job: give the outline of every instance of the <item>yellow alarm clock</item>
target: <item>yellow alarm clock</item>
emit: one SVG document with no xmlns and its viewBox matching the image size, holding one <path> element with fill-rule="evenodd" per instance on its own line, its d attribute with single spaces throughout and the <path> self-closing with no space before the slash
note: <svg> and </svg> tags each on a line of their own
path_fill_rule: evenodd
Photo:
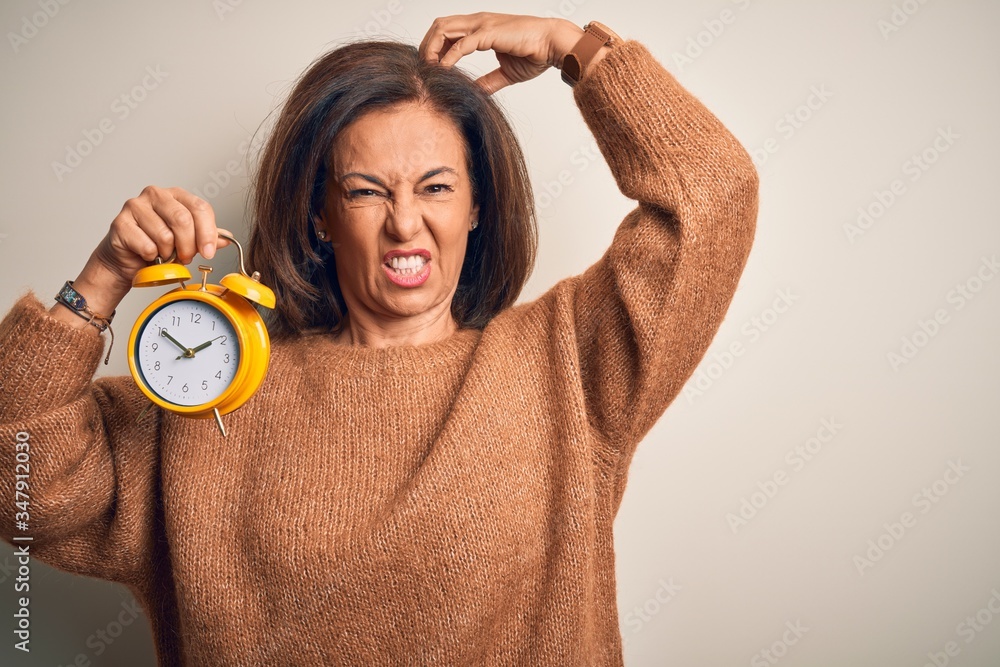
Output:
<svg viewBox="0 0 1000 667">
<path fill-rule="evenodd" d="M 198 266 L 202 274 L 201 284 L 186 285 L 192 276 L 186 267 L 173 261 L 176 253 L 164 264 L 158 257 L 155 264 L 139 270 L 131 282 L 134 288 L 180 283 L 177 288 L 160 296 L 141 313 L 132 329 L 128 344 L 128 362 L 130 371 L 139 388 L 153 404 L 178 415 L 195 418 L 214 418 L 223 436 L 227 435 L 220 416 L 240 408 L 261 386 L 269 364 L 270 341 L 264 321 L 250 302 L 272 309 L 276 303 L 273 291 L 259 282 L 259 273 L 248 274 L 244 265 L 243 248 L 234 237 L 219 233 L 237 246 L 240 272 L 226 275 L 218 285 L 207 282 L 211 266 Z"/>
</svg>

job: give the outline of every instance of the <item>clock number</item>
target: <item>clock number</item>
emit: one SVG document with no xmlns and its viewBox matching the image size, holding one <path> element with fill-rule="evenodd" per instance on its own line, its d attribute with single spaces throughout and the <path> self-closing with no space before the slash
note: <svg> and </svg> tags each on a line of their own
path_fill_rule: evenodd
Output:
<svg viewBox="0 0 1000 667">
<path fill-rule="evenodd" d="M 224 363 L 227 363 L 227 365 L 230 361 L 230 355 L 227 353 L 224 358 Z"/>
<path fill-rule="evenodd" d="M 173 378 L 173 376 L 171 375 L 167 375 L 168 379 L 167 384 L 169 385 Z"/>
<path fill-rule="evenodd" d="M 182 391 L 186 393 L 188 390 L 188 385 L 185 383 L 182 387 Z"/>
<path fill-rule="evenodd" d="M 172 316 L 172 326 L 178 326 L 182 323 L 179 316 Z"/>
<path fill-rule="evenodd" d="M 211 322 L 212 326 L 212 330 L 214 331 L 215 329 L 215 325 L 216 323 L 213 319 Z"/>
<path fill-rule="evenodd" d="M 221 335 L 221 340 L 220 345 L 226 345 L 227 337 L 228 336 L 223 335 L 222 337 Z"/>
<path fill-rule="evenodd" d="M 159 369 L 160 371 L 160 361 L 156 361 L 154 365 L 154 370 L 158 371 Z"/>
<path fill-rule="evenodd" d="M 151 346 L 152 350 L 153 351 L 155 352 L 158 348 L 158 344 L 154 342 Z"/>
<path fill-rule="evenodd" d="M 221 379 L 221 370 L 217 372 L 214 377 L 218 379 Z"/>
<path fill-rule="evenodd" d="M 201 314 L 199 313 L 191 313 L 191 322 L 194 323 L 200 323 L 201 319 Z"/>
<path fill-rule="evenodd" d="M 201 386 L 202 390 L 206 390 L 208 389 L 208 385 L 207 380 L 203 380 L 201 384 Z"/>
</svg>

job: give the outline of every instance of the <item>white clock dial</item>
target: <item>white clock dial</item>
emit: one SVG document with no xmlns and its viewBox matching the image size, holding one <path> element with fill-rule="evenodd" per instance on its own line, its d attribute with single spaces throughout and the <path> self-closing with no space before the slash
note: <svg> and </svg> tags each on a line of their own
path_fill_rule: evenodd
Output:
<svg viewBox="0 0 1000 667">
<path fill-rule="evenodd" d="M 202 405 L 217 398 L 229 387 L 236 375 L 240 360 L 240 351 L 236 333 L 232 325 L 222 312 L 201 301 L 185 299 L 169 302 L 157 310 L 148 318 L 139 334 L 135 350 L 135 361 L 147 386 L 164 400 L 182 406 Z"/>
</svg>

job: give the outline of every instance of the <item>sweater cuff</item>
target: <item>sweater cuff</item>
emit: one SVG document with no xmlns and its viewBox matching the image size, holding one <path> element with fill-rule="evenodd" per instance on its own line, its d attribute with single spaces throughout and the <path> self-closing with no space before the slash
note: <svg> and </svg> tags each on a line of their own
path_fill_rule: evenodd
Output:
<svg viewBox="0 0 1000 667">
<path fill-rule="evenodd" d="M 91 382 L 98 366 L 105 343 L 104 336 L 97 336 L 84 328 L 76 328 L 49 315 L 46 308 L 33 291 L 29 291 L 18 299 L 0 324 L 0 378 L 4 379 L 4 390 L 0 400 L 0 422 L 5 422 L 61 405 L 79 395 Z"/>
</svg>

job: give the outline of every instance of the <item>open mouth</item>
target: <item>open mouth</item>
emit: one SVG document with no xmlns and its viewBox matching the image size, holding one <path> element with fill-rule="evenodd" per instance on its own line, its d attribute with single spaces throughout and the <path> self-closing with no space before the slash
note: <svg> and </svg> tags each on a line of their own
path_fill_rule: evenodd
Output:
<svg viewBox="0 0 1000 667">
<path fill-rule="evenodd" d="M 383 258 L 383 269 L 390 280 L 395 284 L 402 287 L 417 287 L 427 280 L 431 271 L 431 252 L 422 248 L 412 248 L 404 249 L 400 248 L 388 251 Z"/>
<path fill-rule="evenodd" d="M 408 257 L 394 257 L 384 264 L 400 276 L 412 276 L 420 273 L 429 261 L 419 255 L 412 255 Z"/>
</svg>

